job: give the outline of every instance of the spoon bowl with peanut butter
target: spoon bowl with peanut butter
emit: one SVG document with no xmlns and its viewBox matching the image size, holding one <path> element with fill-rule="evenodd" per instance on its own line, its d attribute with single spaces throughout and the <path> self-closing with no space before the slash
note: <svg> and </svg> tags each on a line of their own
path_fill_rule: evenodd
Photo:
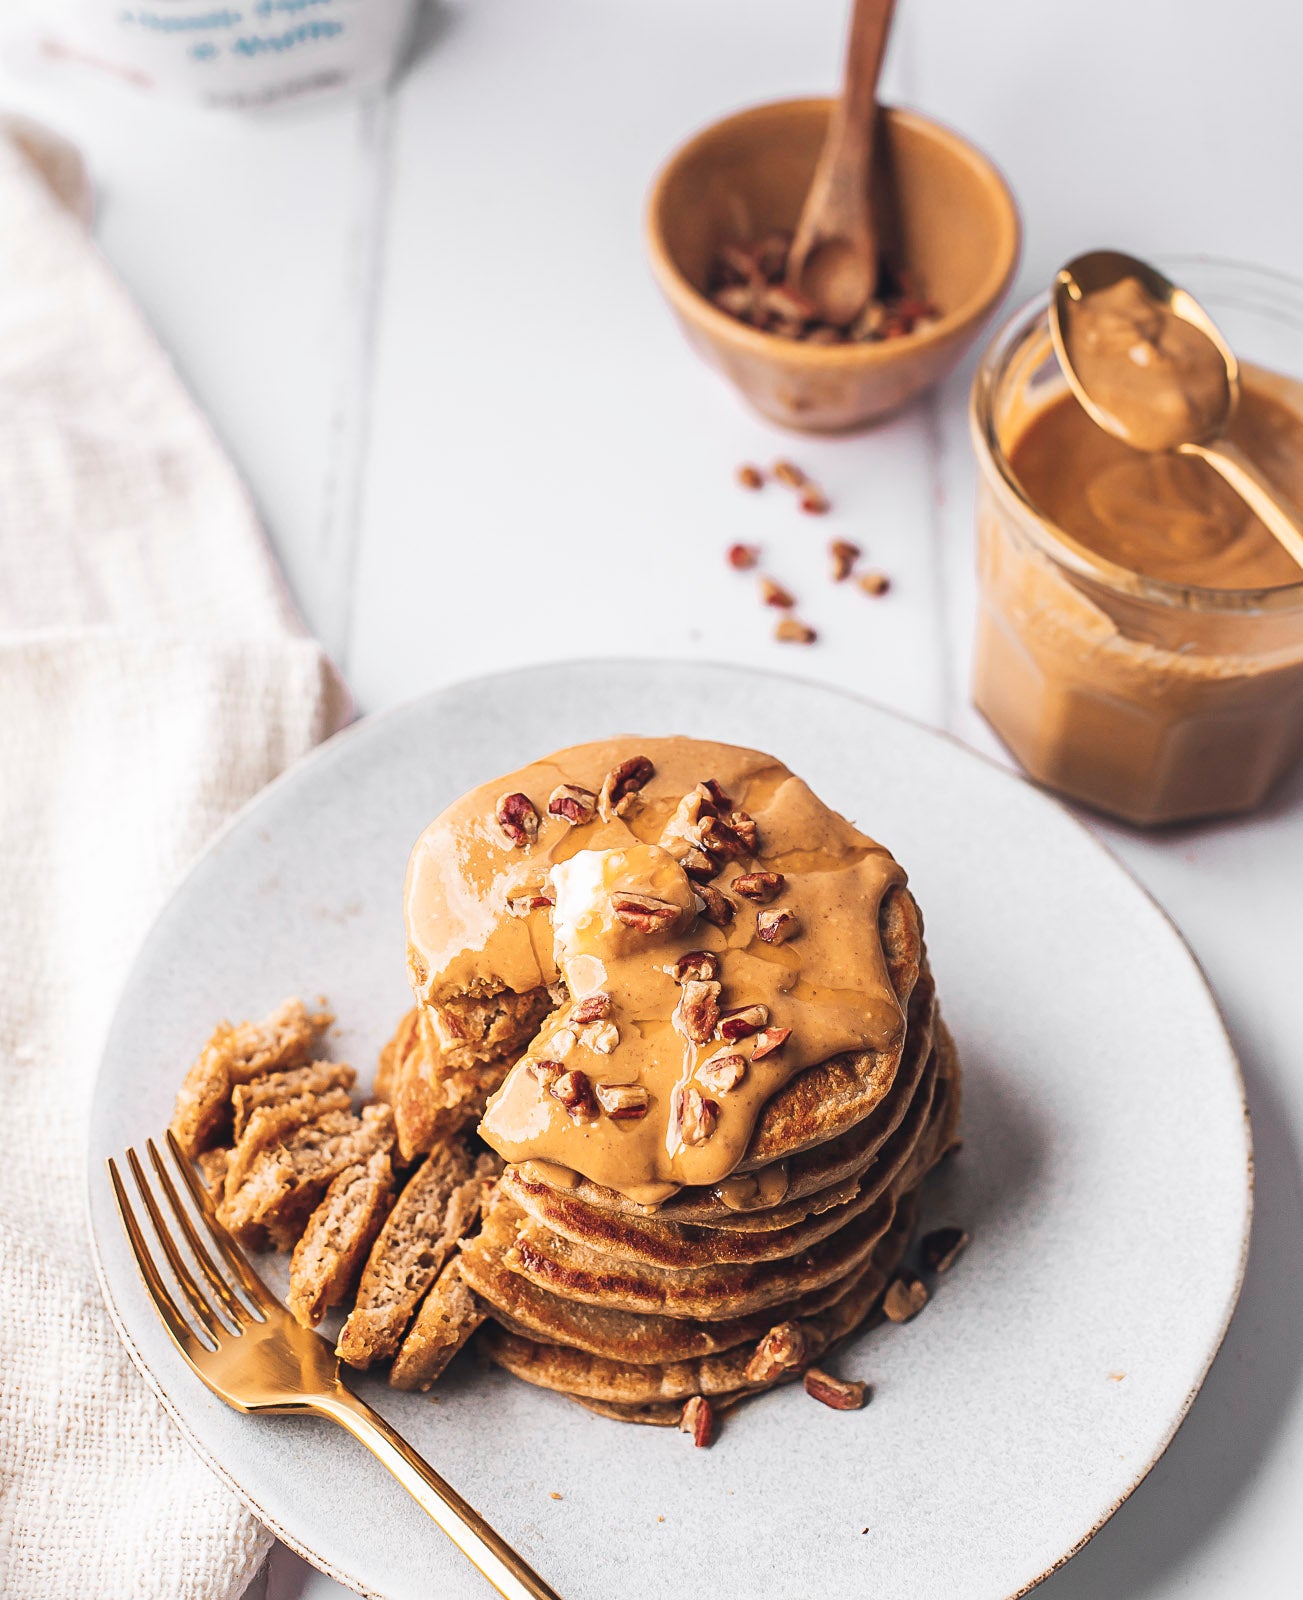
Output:
<svg viewBox="0 0 1303 1600">
<path fill-rule="evenodd" d="M 1227 435 L 1240 399 L 1239 361 L 1208 314 L 1192 296 L 1147 263 L 1120 252 L 1100 250 L 1077 256 L 1057 273 L 1050 308 L 1051 333 L 1057 358 L 1074 396 L 1096 425 L 1135 449 L 1149 453 L 1171 452 L 1200 457 L 1220 474 L 1295 561 L 1303 569 L 1303 523 L 1262 471 Z"/>
</svg>

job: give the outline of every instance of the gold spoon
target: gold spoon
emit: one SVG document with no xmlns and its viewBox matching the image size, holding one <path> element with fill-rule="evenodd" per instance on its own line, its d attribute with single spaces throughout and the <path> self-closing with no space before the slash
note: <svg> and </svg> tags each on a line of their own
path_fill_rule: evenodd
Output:
<svg viewBox="0 0 1303 1600">
<path fill-rule="evenodd" d="M 788 258 L 786 285 L 814 305 L 819 319 L 837 327 L 850 325 L 877 289 L 878 247 L 870 206 L 870 187 L 877 122 L 876 91 L 894 8 L 894 0 L 855 0 L 845 61 L 842 91 L 833 107 L 827 131 Z"/>
<path fill-rule="evenodd" d="M 1074 396 L 1098 426 L 1136 449 L 1200 457 L 1219 473 L 1294 560 L 1303 569 L 1303 517 L 1286 505 L 1259 467 L 1227 435 L 1240 397 L 1239 363 L 1217 326 L 1194 298 L 1147 263 L 1117 251 L 1091 251 L 1073 259 L 1057 273 L 1050 305 L 1051 334 L 1057 358 Z M 1092 299 L 1129 292 L 1156 334 L 1151 345 L 1137 333 L 1135 348 L 1099 355 L 1093 345 L 1089 320 Z M 1115 396 L 1107 393 L 1110 361 L 1122 369 L 1129 395 L 1128 416 L 1120 415 Z M 1177 381 L 1183 374 L 1203 381 L 1192 404 L 1166 403 L 1183 400 Z M 1169 342 L 1178 349 L 1175 365 L 1146 358 Z"/>
</svg>

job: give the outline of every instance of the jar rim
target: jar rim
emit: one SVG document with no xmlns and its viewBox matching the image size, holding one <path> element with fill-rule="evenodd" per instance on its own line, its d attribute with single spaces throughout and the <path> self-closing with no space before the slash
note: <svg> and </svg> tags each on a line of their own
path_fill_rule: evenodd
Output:
<svg viewBox="0 0 1303 1600">
<path fill-rule="evenodd" d="M 1027 514 L 1029 536 L 1042 552 L 1077 575 L 1129 595 L 1188 610 L 1238 612 L 1287 610 L 1303 605 L 1303 580 L 1255 589 L 1231 589 L 1185 584 L 1144 575 L 1097 554 L 1062 528 L 1033 503 L 1018 480 L 1000 442 L 993 417 L 997 388 L 1012 356 L 1043 321 L 1048 331 L 1049 289 L 1024 302 L 997 329 L 983 351 L 970 391 L 969 420 L 980 469 L 992 465 L 1001 482 Z M 1284 291 L 1294 303 L 1303 327 L 1303 280 L 1276 270 L 1207 254 L 1155 258 L 1174 281 L 1181 282 L 1182 268 L 1216 268 L 1247 284 L 1251 282 Z"/>
</svg>

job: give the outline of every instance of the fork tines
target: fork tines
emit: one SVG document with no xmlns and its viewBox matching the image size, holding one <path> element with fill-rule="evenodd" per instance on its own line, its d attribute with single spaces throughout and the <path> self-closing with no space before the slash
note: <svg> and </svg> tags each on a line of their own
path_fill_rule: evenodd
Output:
<svg viewBox="0 0 1303 1600">
<path fill-rule="evenodd" d="M 170 1131 L 166 1134 L 172 1159 L 204 1228 L 202 1237 L 153 1138 L 145 1146 L 156 1181 L 152 1186 L 135 1148 L 127 1148 L 126 1161 L 168 1268 L 194 1318 L 193 1324 L 183 1314 L 169 1288 L 157 1257 L 133 1207 L 117 1163 L 110 1157 L 108 1167 L 117 1205 L 134 1255 L 152 1299 L 172 1338 L 191 1360 L 216 1349 L 222 1339 L 239 1335 L 253 1322 L 265 1322 L 276 1303 L 237 1245 L 218 1221 L 213 1203 Z M 198 1270 L 198 1278 L 178 1245 L 179 1234 Z M 220 1269 L 209 1246 L 214 1246 L 229 1275 Z M 232 1278 L 246 1298 L 236 1293 Z"/>
</svg>

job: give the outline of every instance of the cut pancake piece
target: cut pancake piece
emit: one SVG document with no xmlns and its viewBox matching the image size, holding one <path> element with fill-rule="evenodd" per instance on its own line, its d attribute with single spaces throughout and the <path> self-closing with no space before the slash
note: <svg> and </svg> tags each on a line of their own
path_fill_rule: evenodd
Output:
<svg viewBox="0 0 1303 1600">
<path fill-rule="evenodd" d="M 235 1141 L 240 1139 L 253 1112 L 262 1107 L 301 1101 L 306 1108 L 312 1097 L 320 1097 L 318 1113 L 333 1109 L 348 1110 L 351 1104 L 349 1093 L 356 1080 L 356 1073 L 350 1065 L 326 1061 L 312 1061 L 301 1067 L 268 1073 L 244 1085 L 236 1085 L 231 1097 Z"/>
<path fill-rule="evenodd" d="M 353 1308 L 340 1334 L 336 1353 L 349 1364 L 361 1368 L 394 1356 L 416 1309 L 459 1241 L 479 1217 L 485 1185 L 497 1174 L 497 1157 L 483 1155 L 475 1162 L 466 1146 L 460 1143 L 436 1149 L 408 1182 L 371 1249 Z"/>
<path fill-rule="evenodd" d="M 308 1059 L 317 1035 L 333 1020 L 328 1013 L 310 1014 L 300 999 L 289 999 L 263 1021 L 218 1025 L 185 1079 L 178 1094 L 170 1129 L 184 1153 L 192 1159 L 204 1150 L 229 1139 L 231 1127 L 231 1093 L 235 1087 L 270 1072 L 298 1065 Z"/>
<path fill-rule="evenodd" d="M 279 1248 L 288 1249 L 296 1242 L 309 1216 L 334 1178 L 352 1166 L 364 1163 L 378 1150 L 389 1151 L 393 1142 L 393 1118 L 388 1106 L 369 1106 L 358 1116 L 336 1109 L 308 1122 L 297 1121 L 297 1105 L 291 1102 L 255 1110 L 228 1164 L 218 1220 L 239 1238 L 253 1228 L 264 1228 Z"/>
<path fill-rule="evenodd" d="M 526 1027 L 525 1041 L 551 1004 L 544 989 L 525 996 L 505 996 L 494 1002 L 474 1001 L 476 1009 L 457 1021 L 474 1035 L 470 1041 L 451 1051 L 440 1042 L 430 1012 L 421 1012 L 413 1025 L 410 1012 L 386 1048 L 391 1060 L 384 1072 L 394 1108 L 400 1152 L 405 1162 L 454 1140 L 481 1117 L 491 1094 L 502 1084 L 519 1048 L 514 1042 Z M 475 1052 L 492 1040 L 501 1053 L 501 1040 L 513 1040 L 511 1051 L 482 1059 Z"/>
<path fill-rule="evenodd" d="M 559 1191 L 506 1179 L 504 1190 L 535 1221 L 572 1242 L 628 1262 L 675 1271 L 729 1263 L 753 1263 L 790 1258 L 831 1236 L 868 1208 L 894 1180 L 927 1130 L 936 1068 L 926 1073 L 903 1119 L 878 1152 L 875 1160 L 841 1201 L 785 1227 L 735 1227 L 727 1230 L 625 1215 L 589 1207 Z"/>
<path fill-rule="evenodd" d="M 713 1320 L 745 1315 L 824 1286 L 846 1276 L 865 1261 L 891 1222 L 892 1199 L 885 1195 L 837 1233 L 797 1257 L 774 1262 L 714 1265 L 676 1272 L 642 1266 L 590 1250 L 529 1221 L 506 1252 L 505 1265 L 535 1283 L 567 1298 L 634 1311 Z"/>
<path fill-rule="evenodd" d="M 291 1259 L 288 1302 L 291 1312 L 304 1327 L 315 1327 L 329 1308 L 340 1303 L 351 1290 L 393 1201 L 394 1179 L 388 1150 L 375 1150 L 365 1164 L 348 1168 L 332 1181 L 322 1201 L 312 1213 Z"/>
<path fill-rule="evenodd" d="M 752 1342 L 724 1353 L 672 1363 L 644 1364 L 605 1359 L 567 1347 L 524 1339 L 495 1326 L 487 1330 L 482 1339 L 490 1358 L 524 1380 L 574 1396 L 627 1407 L 685 1400 L 696 1393 L 712 1398 L 741 1391 L 755 1393 L 796 1377 L 800 1367 L 821 1358 L 829 1347 L 857 1327 L 871 1312 L 904 1254 L 913 1222 L 913 1205 L 907 1198 L 896 1210 L 870 1261 L 856 1274 L 849 1292 L 823 1312 L 798 1320 L 780 1319 L 796 1329 L 801 1348 L 799 1360 L 787 1369 L 770 1371 L 765 1377 L 747 1376 L 756 1350 Z"/>
<path fill-rule="evenodd" d="M 389 1379 L 390 1386 L 402 1390 L 428 1390 L 486 1319 L 487 1309 L 470 1290 L 461 1274 L 459 1257 L 454 1257 L 445 1267 L 428 1293 L 392 1364 Z"/>
</svg>

